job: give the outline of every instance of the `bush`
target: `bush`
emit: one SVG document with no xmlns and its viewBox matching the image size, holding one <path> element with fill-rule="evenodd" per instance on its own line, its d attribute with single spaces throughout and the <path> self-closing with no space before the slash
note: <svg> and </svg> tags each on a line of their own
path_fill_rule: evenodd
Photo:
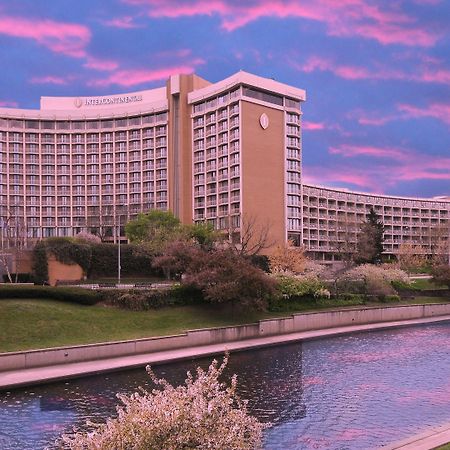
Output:
<svg viewBox="0 0 450 450">
<path fill-rule="evenodd" d="M 70 265 L 77 264 L 82 268 L 84 273 L 87 273 L 90 267 L 92 253 L 90 244 L 79 242 L 72 238 L 55 237 L 46 239 L 38 242 L 33 249 L 33 261 L 32 265 L 34 276 L 36 282 L 42 284 L 48 281 L 48 255 L 51 254 L 61 263 Z"/>
<path fill-rule="evenodd" d="M 317 299 L 330 299 L 331 295 L 329 290 L 324 288 L 320 288 L 322 289 L 318 289 L 315 293 L 314 291 L 314 298 Z"/>
<path fill-rule="evenodd" d="M 243 309 L 262 309 L 266 308 L 268 301 L 275 293 L 275 281 L 261 270 L 253 266 L 242 256 L 230 249 L 199 253 L 191 260 L 182 280 L 183 285 L 192 287 L 201 291 L 205 301 L 212 303 L 230 303 L 232 307 L 237 306 Z"/>
<path fill-rule="evenodd" d="M 63 435 L 56 447 L 77 450 L 84 449 L 88 450 L 131 449 L 137 450 L 160 449 L 180 450 L 187 449 L 207 450 L 211 449 L 248 450 L 260 448 L 263 430 L 268 427 L 249 414 L 247 410 L 247 403 L 237 395 L 237 379 L 234 374 L 229 387 L 219 380 L 227 364 L 228 355 L 219 367 L 215 359 L 206 372 L 198 367 L 195 377 L 188 371 L 184 386 L 174 387 L 164 379 L 158 379 L 148 366 L 147 371 L 157 388 L 150 391 L 142 389 L 131 395 L 117 394 L 123 406 L 117 408 L 117 417 L 108 419 L 106 423 L 97 425 L 87 423 L 90 430 L 86 432 L 75 432 L 70 435 Z"/>
<path fill-rule="evenodd" d="M 10 299 L 14 298 L 29 299 L 42 298 L 87 305 L 93 305 L 101 300 L 101 295 L 96 291 L 79 288 L 67 288 L 43 286 L 15 286 L 10 284 L 8 285 L 0 286 L 0 299 Z"/>
<path fill-rule="evenodd" d="M 446 264 L 439 264 L 441 265 L 434 266 L 432 269 L 432 280 L 435 284 L 447 286 L 449 289 L 450 287 L 450 266 Z"/>
<path fill-rule="evenodd" d="M 285 312 L 309 309 L 317 309 L 317 307 L 326 308 L 361 305 L 365 304 L 365 296 L 361 294 L 341 294 L 338 296 L 327 298 L 324 297 L 320 298 L 315 298 L 311 296 L 307 296 L 292 300 L 287 301 L 279 296 L 272 298 L 269 303 L 269 310 L 273 312 Z"/>
<path fill-rule="evenodd" d="M 337 307 L 352 306 L 365 305 L 365 297 L 361 295 L 355 294 L 348 294 L 346 295 L 340 296 L 332 298 L 321 298 L 316 300 L 317 306 L 324 307 Z"/>
<path fill-rule="evenodd" d="M 117 244 L 100 243 L 92 245 L 92 253 L 91 266 L 88 275 L 90 278 L 109 277 L 116 277 L 118 264 L 118 248 Z M 162 276 L 161 270 L 152 268 L 152 259 L 149 255 L 144 255 L 136 251 L 136 246 L 128 244 L 121 244 L 121 256 L 122 276 L 154 276 L 158 277 Z"/>
<path fill-rule="evenodd" d="M 282 275 L 276 277 L 278 290 L 282 297 L 287 300 L 297 300 L 303 297 L 313 297 L 316 292 L 320 290 L 324 287 L 322 282 L 315 278 L 304 278 L 291 277 Z"/>
<path fill-rule="evenodd" d="M 250 260 L 251 264 L 258 268 L 262 270 L 266 273 L 270 273 L 270 265 L 268 256 L 264 255 L 262 255 L 256 254 L 258 255 L 253 255 L 249 257 L 249 262 Z"/>
<path fill-rule="evenodd" d="M 70 265 L 73 264 L 77 264 L 82 268 L 85 273 L 87 273 L 91 265 L 91 260 L 92 252 L 91 247 L 88 243 L 78 242 L 74 238 L 55 237 L 53 238 L 48 238 L 44 241 L 47 252 L 52 254 L 61 263 Z"/>
<path fill-rule="evenodd" d="M 156 309 L 169 306 L 178 306 L 202 303 L 203 299 L 200 291 L 188 286 L 179 285 L 175 285 L 169 289 L 147 289 L 143 290 L 139 289 L 129 290 L 107 290 L 101 291 L 101 297 L 103 301 L 110 305 L 129 310 L 140 311 L 152 309 Z"/>
<path fill-rule="evenodd" d="M 15 274 L 17 273 L 10 273 L 11 277 L 14 284 L 16 281 L 16 276 L 17 278 L 17 282 L 20 283 L 34 283 L 35 280 L 33 275 L 29 273 L 21 273 Z M 3 282 L 8 283 L 9 283 L 9 278 L 7 274 L 3 274 Z"/>
<path fill-rule="evenodd" d="M 342 293 L 344 294 L 339 294 L 336 298 L 338 301 L 343 302 L 347 302 L 353 304 L 364 304 L 365 302 L 365 296 L 361 294 L 347 293 Z"/>
<path fill-rule="evenodd" d="M 47 252 L 46 248 L 45 241 L 39 241 L 35 246 L 33 250 L 32 261 L 32 269 L 34 274 L 35 282 L 41 284 L 42 284 L 48 281 L 48 267 Z"/>
<path fill-rule="evenodd" d="M 366 285 L 365 280 L 359 280 L 346 278 L 344 275 L 344 277 L 338 278 L 333 285 L 333 291 L 336 295 L 349 294 L 361 294 L 365 293 L 366 289 Z"/>
<path fill-rule="evenodd" d="M 364 264 L 354 268 L 345 273 L 341 279 L 344 283 L 353 282 L 359 283 L 363 282 L 362 286 L 363 290 L 360 292 L 368 295 L 392 295 L 396 294 L 393 284 L 394 282 L 409 283 L 409 276 L 402 270 L 390 267 L 385 267 L 368 264 Z"/>
<path fill-rule="evenodd" d="M 102 299 L 110 305 L 129 310 L 140 311 L 159 308 L 167 306 L 174 305 L 175 301 L 171 294 L 171 292 L 168 288 L 167 290 L 108 290 L 102 292 Z"/>
<path fill-rule="evenodd" d="M 385 303 L 395 303 L 400 302 L 401 299 L 399 295 L 388 295 L 380 297 L 380 301 L 384 302 Z"/>
<path fill-rule="evenodd" d="M 393 281 L 392 284 L 393 288 L 398 292 L 407 290 L 408 291 L 421 291 L 421 290 L 420 286 L 416 286 L 415 284 L 411 283 L 406 283 L 402 281 Z"/>
</svg>

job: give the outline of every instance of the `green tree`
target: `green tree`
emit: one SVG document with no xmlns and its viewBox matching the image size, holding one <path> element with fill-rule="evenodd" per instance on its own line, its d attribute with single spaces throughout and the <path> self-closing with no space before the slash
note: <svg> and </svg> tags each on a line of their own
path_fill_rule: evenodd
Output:
<svg viewBox="0 0 450 450">
<path fill-rule="evenodd" d="M 141 252 L 153 254 L 160 254 L 167 243 L 179 239 L 184 233 L 180 220 L 169 211 L 151 210 L 150 212 L 139 214 L 137 218 L 128 222 L 125 227 L 125 232 L 127 237 L 131 243 L 139 245 Z"/>
<path fill-rule="evenodd" d="M 220 236 L 218 232 L 214 228 L 212 224 L 205 222 L 201 222 L 203 223 L 198 223 L 187 225 L 184 227 L 186 235 L 188 239 L 192 239 L 201 246 L 201 248 L 209 250 L 213 248 L 215 243 L 219 240 Z"/>
<path fill-rule="evenodd" d="M 373 208 L 371 208 L 365 222 L 362 223 L 358 234 L 356 255 L 355 260 L 358 264 L 370 263 L 373 264 L 380 264 L 381 262 L 383 250 L 384 232 L 384 225 L 376 213 Z"/>
</svg>

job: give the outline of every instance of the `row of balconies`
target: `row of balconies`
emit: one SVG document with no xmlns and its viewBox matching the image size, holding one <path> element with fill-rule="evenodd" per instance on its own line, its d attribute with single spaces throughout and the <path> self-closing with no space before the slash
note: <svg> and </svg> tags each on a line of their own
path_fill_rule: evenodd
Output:
<svg viewBox="0 0 450 450">
<path fill-rule="evenodd" d="M 365 216 L 367 214 L 367 210 L 363 209 L 327 209 L 318 209 L 314 206 L 309 206 L 303 202 L 304 210 L 304 214 L 323 217 L 344 216 L 354 216 L 355 214 L 358 216 Z M 432 213 L 424 211 L 423 213 L 408 214 L 397 212 L 398 215 L 392 218 L 391 213 L 379 214 L 380 220 L 401 220 L 419 218 L 425 217 L 430 218 L 437 218 L 441 217 L 445 218 L 450 216 L 450 203 L 449 206 L 449 210 L 441 210 L 441 211 Z"/>
<path fill-rule="evenodd" d="M 304 200 L 307 201 L 316 203 L 320 197 L 324 205 L 326 201 L 331 202 L 340 202 L 344 205 L 365 205 L 369 208 L 374 205 L 376 210 L 379 210 L 384 207 L 391 208 L 418 209 L 439 209 L 447 207 L 447 203 L 437 201 L 429 200 L 400 199 L 379 197 L 332 191 L 328 192 L 324 196 L 321 189 L 312 188 L 304 185 Z"/>
<path fill-rule="evenodd" d="M 143 138 L 166 138 L 168 134 L 164 131 L 157 132 L 147 132 L 140 134 L 117 134 L 114 136 L 84 135 L 49 135 L 51 136 L 40 135 L 40 138 L 25 137 L 25 140 L 22 135 L 16 136 L 10 136 L 8 142 L 12 144 L 16 143 L 21 144 L 25 143 L 28 144 L 36 144 L 37 147 L 40 144 L 67 144 L 68 148 L 72 144 L 79 144 L 84 145 L 89 144 L 112 143 L 123 142 L 138 143 Z"/>
</svg>

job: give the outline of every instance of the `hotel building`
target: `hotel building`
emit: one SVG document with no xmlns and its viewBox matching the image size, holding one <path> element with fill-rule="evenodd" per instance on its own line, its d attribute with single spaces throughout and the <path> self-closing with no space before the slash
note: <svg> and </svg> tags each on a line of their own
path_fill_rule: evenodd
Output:
<svg viewBox="0 0 450 450">
<path fill-rule="evenodd" d="M 0 108 L 0 216 L 2 236 L 21 233 L 31 240 L 52 236 L 72 236 L 86 230 L 97 233 L 108 239 L 117 239 L 115 230 L 137 214 L 155 208 L 172 211 L 185 223 L 209 221 L 218 229 L 232 229 L 237 232 L 251 222 L 261 229 L 269 228 L 268 242 L 281 243 L 291 240 L 297 245 L 302 245 L 317 258 L 331 260 L 341 242 L 354 239 L 357 227 L 372 206 L 386 225 L 385 253 L 395 254 L 401 242 L 428 243 L 431 250 L 433 230 L 449 228 L 450 199 L 416 199 L 367 194 L 302 184 L 301 102 L 305 101 L 305 91 L 273 80 L 239 72 L 214 84 L 194 75 L 173 75 L 162 88 L 118 95 L 95 97 L 42 97 L 39 110 Z"/>
</svg>

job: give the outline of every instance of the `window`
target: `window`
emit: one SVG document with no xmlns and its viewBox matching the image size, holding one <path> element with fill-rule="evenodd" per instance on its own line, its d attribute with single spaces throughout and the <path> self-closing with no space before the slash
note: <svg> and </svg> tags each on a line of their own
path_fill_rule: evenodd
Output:
<svg viewBox="0 0 450 450">
<path fill-rule="evenodd" d="M 243 87 L 243 95 L 249 97 L 266 102 L 278 105 L 283 107 L 283 97 L 270 93 L 265 92 L 258 89 L 247 87 Z"/>
</svg>

